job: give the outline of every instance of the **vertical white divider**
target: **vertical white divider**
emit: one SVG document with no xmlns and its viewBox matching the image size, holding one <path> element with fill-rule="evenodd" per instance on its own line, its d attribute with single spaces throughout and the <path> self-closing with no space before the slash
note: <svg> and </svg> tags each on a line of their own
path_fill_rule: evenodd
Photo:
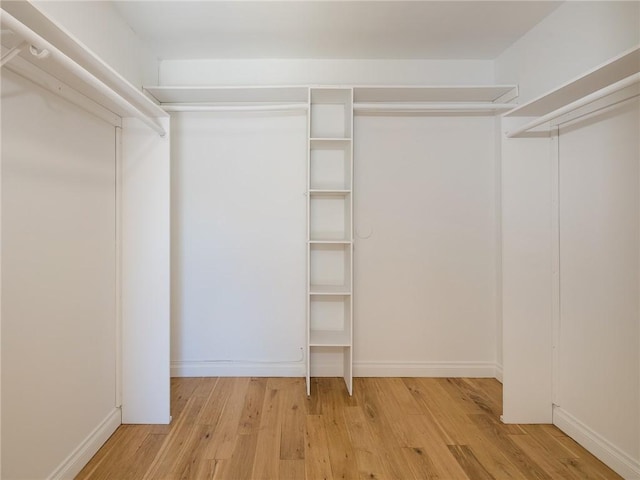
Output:
<svg viewBox="0 0 640 480">
<path fill-rule="evenodd" d="M 2 275 L 2 257 L 0 254 L 0 347 L 2 344 L 1 334 L 2 330 L 2 285 L 1 281 Z M 0 380 L 0 432 L 2 432 L 2 414 L 1 416 L 2 408 L 2 397 L 1 386 L 2 382 Z M 2 168 L 0 168 L 0 217 L 2 210 L 2 173 Z M 0 433 L 0 478 L 2 474 L 2 450 L 1 439 L 2 435 Z M 1 226 L 2 222 L 0 220 L 0 253 L 2 250 L 2 231 Z M 2 115 L 0 115 L 0 133 L 2 130 Z M 0 355 L 0 372 L 2 371 L 1 360 L 2 355 Z M 1 133 L 0 134 L 0 142 L 1 140 Z"/>
<path fill-rule="evenodd" d="M 307 94 L 308 94 L 307 123 L 307 169 L 306 173 L 307 183 L 305 195 L 306 195 L 306 259 L 306 338 L 306 347 L 305 351 L 306 359 L 306 384 L 307 396 L 309 396 L 311 388 L 310 367 L 310 358 L 311 354 L 310 341 L 310 331 L 311 327 L 310 320 L 310 268 L 310 244 L 308 240 L 310 237 L 310 196 L 309 191 L 311 187 L 310 181 L 311 175 L 311 88 L 309 88 Z"/>
<path fill-rule="evenodd" d="M 162 138 L 137 119 L 127 118 L 123 120 L 122 141 L 122 282 L 122 407 L 123 423 L 166 424 L 170 422 L 170 147 L 169 134 Z M 162 126 L 169 132 L 169 118 L 161 118 Z"/>
<path fill-rule="evenodd" d="M 503 413 L 502 420 L 506 423 L 551 423 L 552 419 L 553 337 L 553 261 L 552 200 L 554 193 L 551 153 L 551 141 L 548 136 L 528 138 L 508 138 L 503 135 L 502 142 L 502 268 L 503 290 L 502 297 L 503 313 Z M 513 123 L 511 118 L 503 118 L 503 127 L 509 128 Z"/>
<path fill-rule="evenodd" d="M 116 260 L 115 271 L 116 275 L 115 282 L 115 321 L 116 353 L 115 378 L 116 382 L 115 389 L 115 407 L 119 409 L 122 405 L 122 312 L 122 194 L 123 196 L 122 173 L 123 164 L 122 157 L 122 128 L 116 125 L 115 130 L 115 223 L 116 221 L 115 230 L 116 235 L 115 242 L 116 246 L 115 251 Z"/>
<path fill-rule="evenodd" d="M 551 164 L 550 168 L 551 178 L 551 234 L 552 288 L 551 296 L 552 306 L 552 405 L 558 405 L 559 391 L 559 365 L 558 352 L 560 336 L 560 325 L 561 317 L 560 304 L 561 300 L 560 295 L 560 206 L 559 149 L 559 127 L 555 126 L 550 131 L 551 140 L 550 145 L 550 160 Z"/>
</svg>

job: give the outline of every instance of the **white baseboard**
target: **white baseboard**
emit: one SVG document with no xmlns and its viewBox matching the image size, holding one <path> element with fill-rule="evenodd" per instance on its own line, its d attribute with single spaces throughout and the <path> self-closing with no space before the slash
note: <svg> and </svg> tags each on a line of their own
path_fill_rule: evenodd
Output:
<svg viewBox="0 0 640 480">
<path fill-rule="evenodd" d="M 71 480 L 76 476 L 121 424 L 121 410 L 115 407 L 107 416 L 85 439 L 55 470 L 48 478 L 48 480 Z"/>
<path fill-rule="evenodd" d="M 495 378 L 501 383 L 503 383 L 503 366 L 500 364 L 496 364 L 495 367 Z"/>
<path fill-rule="evenodd" d="M 205 361 L 173 361 L 171 364 L 171 377 L 231 377 L 235 376 L 242 377 L 305 377 L 305 364 L 297 362 L 277 363 L 227 362 Z"/>
<path fill-rule="evenodd" d="M 354 376 L 359 377 L 461 377 L 484 378 L 494 378 L 496 373 L 496 367 L 495 363 L 489 362 L 427 362 L 360 362 L 354 363 Z"/>
<path fill-rule="evenodd" d="M 626 480 L 640 480 L 640 463 L 639 459 L 634 459 L 576 418 L 558 406 L 553 409 L 553 424 L 575 440 Z"/>
<path fill-rule="evenodd" d="M 498 373 L 495 363 L 489 362 L 354 362 L 353 371 L 355 377 L 453 377 L 496 378 Z M 305 364 L 297 363 L 281 363 L 277 364 L 261 363 L 243 363 L 199 361 L 173 361 L 171 365 L 171 377 L 180 377 L 252 376 L 259 377 L 305 377 Z M 331 362 L 313 363 L 311 375 L 318 377 L 327 377 L 342 376 L 342 361 Z"/>
</svg>

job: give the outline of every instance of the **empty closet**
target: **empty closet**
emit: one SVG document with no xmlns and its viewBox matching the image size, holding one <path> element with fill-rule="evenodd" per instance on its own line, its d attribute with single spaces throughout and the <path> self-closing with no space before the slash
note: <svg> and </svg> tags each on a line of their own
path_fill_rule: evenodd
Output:
<svg viewBox="0 0 640 480">
<path fill-rule="evenodd" d="M 344 396 L 353 394 L 353 376 L 492 377 L 504 382 L 504 423 L 554 423 L 627 479 L 640 476 L 640 146 L 639 142 L 640 3 L 636 2 L 501 2 L 420 2 L 18 2 L 2 4 L 2 421 L 2 477 L 72 478 L 121 423 L 170 423 L 170 376 L 305 376 L 307 392 L 313 398 L 315 376 L 344 377 Z M 225 17 L 230 29 L 254 20 L 264 26 L 218 43 Z M 256 53 L 292 30 L 298 41 L 280 43 L 283 57 Z M 272 27 L 274 11 L 295 24 L 293 30 Z M 459 35 L 446 45 L 432 40 L 457 27 Z M 397 47 L 405 29 L 420 41 Z M 336 38 L 326 36 L 331 18 L 336 21 Z M 445 10 L 456 14 L 439 23 L 433 20 Z M 194 31 L 208 41 L 187 43 Z M 358 42 L 339 42 L 358 31 Z"/>
</svg>

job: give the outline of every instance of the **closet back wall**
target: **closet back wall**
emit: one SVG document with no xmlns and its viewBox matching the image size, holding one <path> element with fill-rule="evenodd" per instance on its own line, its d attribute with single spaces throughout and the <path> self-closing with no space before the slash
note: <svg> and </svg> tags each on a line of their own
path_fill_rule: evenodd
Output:
<svg viewBox="0 0 640 480">
<path fill-rule="evenodd" d="M 355 154 L 354 179 L 355 203 L 354 298 L 355 320 L 355 375 L 424 376 L 495 376 L 496 344 L 496 267 L 497 263 L 494 122 L 493 117 L 444 115 L 429 116 L 397 115 L 356 115 L 355 120 Z"/>
<path fill-rule="evenodd" d="M 304 376 L 303 348 L 305 344 L 306 188 L 306 116 L 302 113 L 183 113 L 172 116 L 172 375 L 269 375 Z"/>
<path fill-rule="evenodd" d="M 360 375 L 495 375 L 496 329 L 496 224 L 494 119 L 488 116 L 374 116 L 357 116 L 355 122 L 355 374 Z M 172 116 L 172 375 L 304 375 L 300 348 L 305 342 L 305 256 L 306 116 L 298 114 L 266 113 L 183 113 Z M 341 373 L 329 355 L 321 372 L 336 375 Z"/>
</svg>

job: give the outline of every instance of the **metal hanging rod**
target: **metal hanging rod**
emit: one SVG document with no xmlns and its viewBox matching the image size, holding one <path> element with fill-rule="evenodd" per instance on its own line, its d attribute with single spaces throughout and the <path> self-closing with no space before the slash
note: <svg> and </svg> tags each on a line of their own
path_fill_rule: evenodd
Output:
<svg viewBox="0 0 640 480">
<path fill-rule="evenodd" d="M 353 107 L 355 112 L 422 113 L 470 112 L 487 112 L 506 111 L 514 108 L 514 104 L 502 103 L 480 102 L 450 102 L 406 103 L 381 103 L 354 103 Z"/>
<path fill-rule="evenodd" d="M 628 87 L 640 81 L 640 73 L 636 73 L 619 81 L 583 97 L 536 119 L 531 121 L 516 129 L 505 133 L 507 138 L 514 138 L 535 128 L 568 113 Z"/>
<path fill-rule="evenodd" d="M 207 105 L 199 104 L 195 105 L 187 104 L 160 104 L 161 108 L 168 112 L 227 112 L 244 111 L 248 112 L 255 111 L 308 111 L 308 103 L 288 103 L 286 104 L 250 104 Z"/>
<path fill-rule="evenodd" d="M 100 80 L 82 67 L 49 42 L 4 10 L 0 10 L 0 22 L 3 27 L 12 31 L 24 40 L 20 50 L 13 49 L 2 58 L 2 67 L 21 52 L 25 43 L 30 46 L 31 53 L 38 58 L 50 57 L 98 92 L 142 122 L 163 137 L 167 134 L 165 130 L 154 118 L 150 117 L 126 100 Z"/>
</svg>

